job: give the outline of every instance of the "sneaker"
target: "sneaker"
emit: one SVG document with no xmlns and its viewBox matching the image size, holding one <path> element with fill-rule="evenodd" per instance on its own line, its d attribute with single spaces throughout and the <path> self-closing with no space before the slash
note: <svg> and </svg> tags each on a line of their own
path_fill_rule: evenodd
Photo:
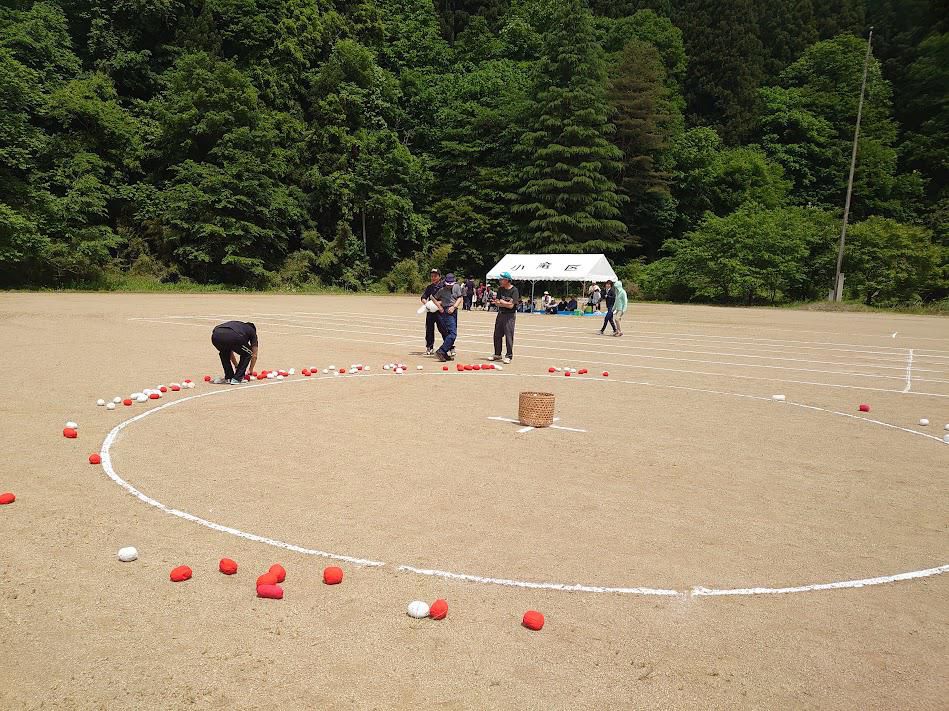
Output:
<svg viewBox="0 0 949 711">
<path fill-rule="evenodd" d="M 512 359 L 509 357 L 505 357 L 502 362 L 505 364 L 510 364 Z"/>
<path fill-rule="evenodd" d="M 602 335 L 606 335 L 605 334 L 604 330 L 601 330 L 597 333 L 602 336 Z"/>
<path fill-rule="evenodd" d="M 435 356 L 439 362 L 447 362 L 450 358 L 443 351 L 439 350 L 435 352 Z"/>
<path fill-rule="evenodd" d="M 497 361 L 501 360 L 501 356 L 499 355 L 493 355 L 489 357 L 490 362 L 491 361 Z"/>
<path fill-rule="evenodd" d="M 456 353 L 454 348 L 453 348 L 448 352 L 448 356 L 453 359 L 455 358 Z"/>
<path fill-rule="evenodd" d="M 216 377 L 211 381 L 212 383 L 217 385 L 224 384 L 228 382 L 225 378 L 221 377 Z"/>
<path fill-rule="evenodd" d="M 226 382 L 232 385 L 238 385 L 242 383 L 242 381 L 235 378 L 233 378 Z"/>
<path fill-rule="evenodd" d="M 429 355 L 427 356 L 433 355 L 434 351 L 434 349 L 432 348 L 426 348 L 426 350 L 425 355 Z"/>
</svg>

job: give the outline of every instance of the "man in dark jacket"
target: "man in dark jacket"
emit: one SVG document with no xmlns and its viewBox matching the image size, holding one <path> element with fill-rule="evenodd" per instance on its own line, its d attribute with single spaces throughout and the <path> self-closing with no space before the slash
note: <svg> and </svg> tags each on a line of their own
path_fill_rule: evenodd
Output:
<svg viewBox="0 0 949 711">
<path fill-rule="evenodd" d="M 238 384 L 242 382 L 248 370 L 252 371 L 256 363 L 258 354 L 258 339 L 255 324 L 249 322 L 229 321 L 216 326 L 212 332 L 212 344 L 218 351 L 224 371 L 224 378 L 215 379 L 215 384 Z"/>
<path fill-rule="evenodd" d="M 434 351 L 434 335 L 436 326 L 443 338 L 445 334 L 439 321 L 438 312 L 426 311 L 425 334 L 426 354 L 431 355 Z M 426 287 L 421 296 L 421 302 L 424 304 L 433 297 L 440 287 L 441 279 L 440 271 L 436 267 L 430 271 L 431 283 Z"/>
</svg>

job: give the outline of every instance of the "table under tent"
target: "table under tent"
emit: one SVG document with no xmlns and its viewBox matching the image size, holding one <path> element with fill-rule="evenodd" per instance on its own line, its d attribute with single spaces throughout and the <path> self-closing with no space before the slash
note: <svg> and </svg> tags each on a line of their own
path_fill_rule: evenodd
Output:
<svg viewBox="0 0 949 711">
<path fill-rule="evenodd" d="M 604 254 L 506 254 L 486 275 L 487 280 L 498 280 L 502 272 L 510 272 L 514 281 L 529 281 L 531 285 L 531 310 L 534 311 L 534 290 L 537 282 L 582 282 L 583 288 L 582 294 L 586 297 L 586 283 L 591 282 L 617 281 L 617 277 Z"/>
</svg>

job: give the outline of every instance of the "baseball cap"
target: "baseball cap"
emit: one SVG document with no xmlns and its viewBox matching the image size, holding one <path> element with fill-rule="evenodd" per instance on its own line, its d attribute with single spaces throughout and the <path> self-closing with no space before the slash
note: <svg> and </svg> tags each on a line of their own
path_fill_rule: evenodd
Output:
<svg viewBox="0 0 949 711">
<path fill-rule="evenodd" d="M 512 275 L 507 271 L 500 273 L 500 278 L 510 280 L 512 280 Z"/>
<path fill-rule="evenodd" d="M 456 281 L 454 274 L 450 273 L 448 274 L 447 274 L 445 278 L 445 282 L 447 285 L 451 285 L 457 282 Z"/>
<path fill-rule="evenodd" d="M 430 273 L 435 274 L 440 274 L 440 270 L 437 268 L 432 268 L 430 272 Z"/>
</svg>

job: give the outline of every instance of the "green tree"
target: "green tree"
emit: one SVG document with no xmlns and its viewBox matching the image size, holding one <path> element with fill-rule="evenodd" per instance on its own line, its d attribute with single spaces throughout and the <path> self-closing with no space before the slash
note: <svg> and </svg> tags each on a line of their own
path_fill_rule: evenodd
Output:
<svg viewBox="0 0 949 711">
<path fill-rule="evenodd" d="M 676 23 L 682 30 L 689 62 L 685 88 L 690 122 L 695 125 L 706 125 L 714 128 L 728 144 L 740 143 L 751 135 L 755 126 L 757 91 L 764 76 L 765 53 L 758 33 L 758 19 L 753 0 L 734 0 L 725 12 L 718 0 L 682 0 L 676 14 Z"/>
<path fill-rule="evenodd" d="M 821 39 L 829 39 L 843 33 L 862 34 L 864 29 L 865 19 L 865 0 L 812 0 L 817 24 L 818 34 Z"/>
<path fill-rule="evenodd" d="M 920 227 L 902 224 L 890 219 L 875 216 L 852 226 L 849 232 L 844 262 L 845 288 L 847 293 L 869 305 L 875 303 L 884 305 L 918 303 L 927 292 L 944 287 L 949 259 L 946 248 L 933 245 L 930 231 Z"/>
<path fill-rule="evenodd" d="M 919 46 L 916 59 L 908 68 L 903 88 L 908 101 L 904 104 L 904 139 L 901 150 L 909 167 L 922 173 L 930 179 L 929 189 L 932 196 L 949 196 L 947 189 L 949 182 L 949 32 L 930 35 Z"/>
<path fill-rule="evenodd" d="M 520 199 L 514 210 L 526 221 L 527 235 L 517 244 L 520 248 L 536 251 L 570 252 L 615 251 L 629 244 L 630 239 L 620 218 L 623 199 L 611 177 L 620 170 L 622 154 L 608 139 L 613 129 L 608 119 L 608 107 L 605 96 L 606 70 L 602 50 L 594 41 L 591 17 L 582 0 L 561 0 L 555 8 L 546 42 L 544 58 L 539 68 L 533 124 L 525 134 L 522 143 L 525 160 Z"/>
<path fill-rule="evenodd" d="M 762 44 L 766 55 L 764 66 L 765 76 L 774 80 L 784 68 L 799 58 L 805 49 L 817 40 L 817 25 L 812 0 L 758 0 L 757 7 Z"/>
</svg>

